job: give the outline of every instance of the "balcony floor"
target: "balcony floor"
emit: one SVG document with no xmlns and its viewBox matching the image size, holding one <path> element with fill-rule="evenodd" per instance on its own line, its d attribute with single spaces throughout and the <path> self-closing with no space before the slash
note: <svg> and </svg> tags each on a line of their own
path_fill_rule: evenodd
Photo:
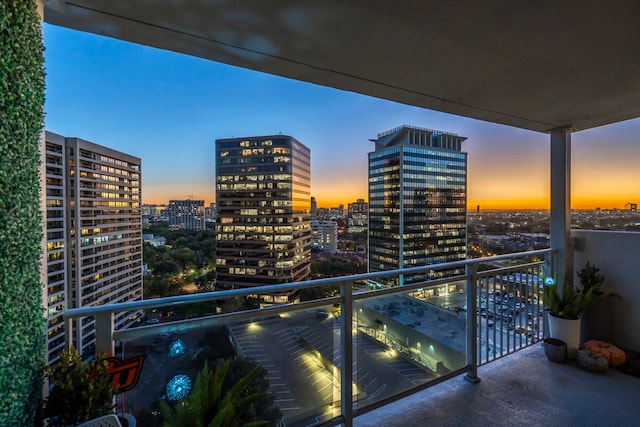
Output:
<svg viewBox="0 0 640 427">
<path fill-rule="evenodd" d="M 574 360 L 566 364 L 556 364 L 546 360 L 541 343 L 479 368 L 480 383 L 473 384 L 459 377 L 433 387 L 358 417 L 354 421 L 354 426 L 419 427 L 427 425 L 450 426 L 522 426 L 526 425 L 545 426 L 637 426 L 639 416 L 640 378 L 631 376 L 616 369 L 610 369 L 604 374 L 595 374 L 581 369 Z"/>
</svg>

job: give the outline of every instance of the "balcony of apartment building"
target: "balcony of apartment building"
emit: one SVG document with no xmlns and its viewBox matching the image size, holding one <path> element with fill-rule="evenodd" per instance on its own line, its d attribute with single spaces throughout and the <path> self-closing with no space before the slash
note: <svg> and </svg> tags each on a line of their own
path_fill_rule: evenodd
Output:
<svg viewBox="0 0 640 427">
<path fill-rule="evenodd" d="M 564 365 L 548 361 L 540 344 L 536 343 L 499 360 L 484 364 L 478 370 L 481 383 L 472 384 L 459 378 L 432 387 L 358 417 L 354 421 L 355 426 L 421 426 L 428 422 L 443 425 L 565 425 L 570 426 L 633 425 L 637 416 L 633 401 L 640 390 L 640 379 L 614 367 L 601 375 L 584 370 L 574 361 Z M 606 279 L 607 288 L 614 295 L 596 305 L 597 312 L 589 312 L 583 322 L 583 339 L 596 338 L 617 343 L 624 348 L 638 350 L 640 335 L 635 325 L 640 315 L 640 298 L 637 291 L 638 276 L 634 265 L 640 254 L 640 233 L 611 231 L 571 230 L 571 249 L 574 265 L 578 268 L 588 261 L 599 266 Z"/>
<path fill-rule="evenodd" d="M 157 396 L 183 392 L 185 383 L 177 382 L 185 360 L 197 362 L 201 342 L 194 338 L 212 328 L 222 328 L 232 341 L 236 351 L 263 364 L 286 425 L 378 425 L 469 424 L 632 425 L 637 417 L 634 398 L 640 390 L 638 379 L 611 368 L 604 376 L 585 372 L 574 364 L 553 364 L 544 358 L 540 342 L 546 331 L 539 294 L 542 279 L 552 273 L 561 283 L 572 283 L 574 269 L 588 259 L 600 267 L 611 291 L 619 295 L 598 319 L 599 335 L 625 348 L 640 350 L 636 265 L 640 254 L 640 234 L 570 230 L 571 136 L 574 132 L 640 116 L 640 104 L 637 24 L 640 13 L 637 3 L 590 4 L 588 8 L 580 2 L 515 4 L 504 2 L 425 5 L 418 1 L 402 6 L 304 2 L 293 5 L 235 2 L 214 7 L 201 1 L 183 8 L 175 4 L 150 6 L 145 2 L 45 1 L 44 19 L 48 22 L 328 86 L 549 134 L 551 143 L 551 249 L 490 259 L 463 261 L 467 274 L 404 287 L 372 290 L 358 287 L 362 280 L 413 274 L 429 267 L 296 284 L 297 288 L 336 284 L 341 289 L 338 296 L 291 305 L 215 315 L 198 313 L 180 320 L 150 323 L 122 331 L 113 331 L 114 314 L 138 309 L 168 311 L 178 307 L 250 294 L 247 289 L 79 309 L 65 313 L 66 320 L 92 315 L 96 323 L 97 351 L 126 357 L 146 353 L 144 379 L 125 398 L 130 409 L 153 404 Z M 482 303 L 496 305 L 496 288 L 513 299 L 499 320 L 482 317 Z M 458 298 L 457 311 L 429 302 L 433 298 Z M 293 285 L 279 285 L 262 291 L 287 290 Z M 268 330 L 272 340 L 259 339 Z M 523 309 L 515 310 L 515 297 Z"/>
<path fill-rule="evenodd" d="M 558 259 L 554 250 L 547 249 L 437 265 L 288 284 L 174 297 L 73 310 L 64 313 L 67 320 L 90 315 L 96 317 L 97 350 L 128 360 L 143 355 L 145 364 L 138 385 L 125 396 L 127 411 L 134 413 L 142 424 L 153 423 L 153 407 L 161 400 L 177 402 L 190 388 L 212 347 L 227 341 L 234 355 L 253 360 L 262 367 L 285 426 L 327 425 L 386 426 L 424 425 L 427 421 L 440 425 L 633 425 L 638 414 L 634 403 L 640 390 L 640 379 L 612 366 L 602 375 L 579 368 L 575 360 L 560 365 L 546 359 L 541 339 L 548 334 L 541 295 L 545 278 L 553 274 Z M 617 343 L 621 348 L 639 349 L 640 337 L 636 328 L 640 315 L 634 264 L 640 255 L 640 233 L 605 231 L 573 230 L 571 240 L 573 260 L 578 266 L 588 261 L 597 264 L 607 279 L 607 290 L 616 296 L 602 300 L 583 322 L 584 336 Z M 337 296 L 246 311 L 212 314 L 223 299 L 280 291 L 335 285 L 341 292 Z M 396 279 L 459 266 L 466 266 L 466 274 L 391 288 L 371 288 L 367 283 Z M 149 320 L 126 330 L 113 330 L 113 314 L 125 310 L 146 310 Z"/>
</svg>

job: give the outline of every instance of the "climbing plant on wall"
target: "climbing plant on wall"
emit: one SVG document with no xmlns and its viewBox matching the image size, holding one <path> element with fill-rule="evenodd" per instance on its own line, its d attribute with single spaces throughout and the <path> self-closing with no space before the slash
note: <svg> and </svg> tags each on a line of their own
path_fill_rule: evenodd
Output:
<svg viewBox="0 0 640 427">
<path fill-rule="evenodd" d="M 40 18 L 37 12 L 35 0 L 1 0 L 0 5 L 0 426 L 18 426 L 33 425 L 41 404 L 42 380 L 42 369 L 44 361 L 44 324 L 40 275 L 40 264 L 42 231 L 40 206 L 39 141 L 43 126 L 44 84 L 43 53 Z"/>
</svg>

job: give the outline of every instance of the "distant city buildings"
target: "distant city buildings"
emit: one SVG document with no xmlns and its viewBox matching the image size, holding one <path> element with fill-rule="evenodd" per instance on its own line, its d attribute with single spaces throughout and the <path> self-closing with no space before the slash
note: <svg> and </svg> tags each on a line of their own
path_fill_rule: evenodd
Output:
<svg viewBox="0 0 640 427">
<path fill-rule="evenodd" d="M 331 216 L 330 213 L 330 209 L 328 208 L 317 208 L 317 212 L 316 219 L 321 220 L 329 220 Z"/>
<path fill-rule="evenodd" d="M 153 246 L 156 247 L 162 246 L 166 245 L 166 238 L 163 236 L 156 236 L 153 234 L 143 234 L 143 241 L 144 243 L 148 243 Z"/>
<path fill-rule="evenodd" d="M 216 204 L 211 202 L 207 208 L 205 208 L 205 221 L 208 222 L 215 222 L 217 214 L 217 211 Z"/>
<path fill-rule="evenodd" d="M 463 260 L 466 256 L 466 183 L 467 155 L 462 150 L 462 143 L 466 138 L 450 133 L 404 125 L 378 134 L 375 143 L 375 150 L 369 154 L 369 271 L 373 272 Z M 435 271 L 428 275 L 412 275 L 412 281 L 463 273 L 464 268 Z M 396 284 L 408 284 L 402 276 Z"/>
<path fill-rule="evenodd" d="M 348 209 L 347 218 L 349 226 L 358 226 L 365 227 L 368 223 L 368 216 L 369 204 L 362 199 L 357 199 L 357 201 L 352 203 L 348 203 Z"/>
<path fill-rule="evenodd" d="M 322 220 L 331 220 L 336 221 L 341 220 L 345 218 L 345 210 L 343 204 L 339 204 L 338 206 L 329 208 L 316 208 L 315 213 L 315 219 Z"/>
<path fill-rule="evenodd" d="M 169 224 L 169 230 L 175 230 L 183 229 L 192 230 L 205 230 L 205 221 L 204 200 L 199 200 L 187 199 L 185 200 L 170 200 L 167 206 L 167 213 Z"/>
<path fill-rule="evenodd" d="M 157 209 L 158 205 L 154 204 L 144 204 L 141 206 L 141 210 L 142 216 L 153 216 L 158 215 L 158 213 Z"/>
<path fill-rule="evenodd" d="M 147 227 L 152 224 L 160 222 L 168 222 L 167 214 L 166 210 L 167 206 L 165 205 L 149 204 L 142 204 L 142 223 L 143 227 Z"/>
<path fill-rule="evenodd" d="M 319 219 L 318 218 L 318 209 L 317 202 L 315 198 L 316 197 L 311 197 L 311 221 Z"/>
<path fill-rule="evenodd" d="M 217 212 L 215 203 L 211 203 L 205 207 L 203 200 L 198 200 L 189 199 L 185 200 L 172 200 L 168 205 L 162 204 L 142 204 L 142 213 L 143 227 L 147 227 L 154 224 L 163 223 L 168 223 L 171 230 L 185 229 L 200 230 L 206 228 L 206 223 L 215 223 L 216 215 Z"/>
<path fill-rule="evenodd" d="M 310 272 L 311 231 L 310 216 L 311 205 L 310 186 L 310 149 L 292 137 L 283 135 L 216 139 L 216 188 L 217 218 L 216 222 L 217 240 L 217 284 L 219 288 L 247 287 L 300 281 L 308 279 Z M 263 295 L 263 304 L 290 302 L 296 295 Z"/>
<path fill-rule="evenodd" d="M 66 309 L 138 300 L 142 299 L 142 233 L 140 200 L 141 196 L 141 159 L 77 138 L 69 138 L 46 131 L 45 185 L 46 191 L 47 285 L 46 289 L 47 309 L 47 362 L 54 363 L 65 342 L 65 323 L 61 317 Z M 94 318 L 88 317 L 73 321 L 72 343 L 83 357 L 94 355 L 95 337 Z M 117 330 L 134 322 L 140 312 L 132 313 L 116 313 L 113 320 Z"/>
<path fill-rule="evenodd" d="M 345 212 L 344 205 L 340 203 L 337 207 L 333 207 L 329 209 L 329 214 L 330 218 L 335 220 L 344 218 L 345 216 Z"/>
<path fill-rule="evenodd" d="M 312 235 L 311 246 L 312 248 L 323 252 L 336 253 L 337 251 L 337 241 L 338 235 L 337 222 L 335 221 L 316 220 L 311 222 Z"/>
<path fill-rule="evenodd" d="M 637 204 L 635 203 L 629 203 L 625 204 L 625 210 L 626 210 L 632 213 L 637 213 Z"/>
</svg>

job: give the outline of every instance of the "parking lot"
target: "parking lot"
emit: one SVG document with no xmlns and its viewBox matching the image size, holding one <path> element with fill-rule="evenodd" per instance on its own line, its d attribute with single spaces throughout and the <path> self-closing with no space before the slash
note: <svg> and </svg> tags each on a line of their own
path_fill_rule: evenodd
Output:
<svg viewBox="0 0 640 427">
<path fill-rule="evenodd" d="M 285 314 L 285 317 L 232 325 L 232 329 L 243 355 L 252 358 L 267 369 L 272 392 L 276 395 L 276 403 L 282 412 L 287 425 L 309 425 L 331 417 L 340 400 L 340 376 L 339 321 L 333 314 L 319 316 L 316 309 Z M 437 375 L 417 366 L 386 346 L 361 332 L 356 332 L 354 342 L 354 400 L 364 403 L 373 402 L 423 383 Z"/>
</svg>

